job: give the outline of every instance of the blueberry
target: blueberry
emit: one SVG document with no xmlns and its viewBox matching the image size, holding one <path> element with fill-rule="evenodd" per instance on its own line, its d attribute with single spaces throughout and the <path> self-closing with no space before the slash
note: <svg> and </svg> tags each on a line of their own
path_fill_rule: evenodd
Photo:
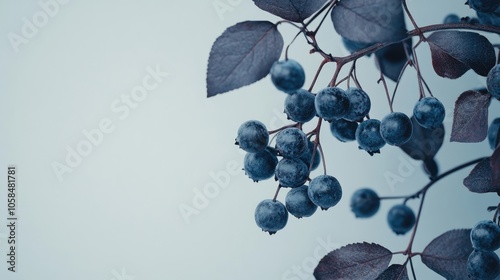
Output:
<svg viewBox="0 0 500 280">
<path fill-rule="evenodd" d="M 379 153 L 381 148 L 385 145 L 385 141 L 382 137 L 380 133 L 380 121 L 376 119 L 370 119 L 364 121 L 360 123 L 356 131 L 355 136 L 357 141 L 360 148 L 366 151 L 373 156 L 373 153 Z"/>
<path fill-rule="evenodd" d="M 484 13 L 494 12 L 500 5 L 500 1 L 496 0 L 468 0 L 467 2 L 470 7 L 475 10 L 479 12 L 486 12 Z"/>
<path fill-rule="evenodd" d="M 330 130 L 333 136 L 335 136 L 339 141 L 344 142 L 354 141 L 356 139 L 355 136 L 356 129 L 358 128 L 358 123 L 353 121 L 349 121 L 344 119 L 339 119 L 331 121 L 330 126 Z"/>
<path fill-rule="evenodd" d="M 424 97 L 418 101 L 414 107 L 413 113 L 416 120 L 422 127 L 429 128 L 435 128 L 442 124 L 445 117 L 445 109 L 443 105 L 437 98 L 433 97 Z"/>
<path fill-rule="evenodd" d="M 291 189 L 286 195 L 285 204 L 287 209 L 289 213 L 298 218 L 308 217 L 315 213 L 317 209 L 317 205 L 313 203 L 310 199 L 308 195 L 308 185 L 303 185 L 296 188 Z"/>
<path fill-rule="evenodd" d="M 345 116 L 349 109 L 350 103 L 345 91 L 337 87 L 327 87 L 318 92 L 315 98 L 315 106 L 317 115 L 327 121 L 330 121 L 341 118 Z"/>
<path fill-rule="evenodd" d="M 308 148 L 300 158 L 308 167 L 309 168 L 311 164 L 312 152 L 313 154 L 314 147 L 314 143 L 308 140 Z M 320 150 L 316 147 L 316 151 L 315 151 L 312 165 L 310 171 L 314 170 L 319 166 L 321 159 Z"/>
<path fill-rule="evenodd" d="M 392 112 L 386 116 L 381 120 L 380 129 L 380 133 L 385 142 L 390 145 L 399 146 L 407 142 L 411 137 L 413 128 L 412 123 L 410 119 L 406 114 L 398 112 Z"/>
<path fill-rule="evenodd" d="M 321 175 L 314 178 L 310 183 L 308 190 L 308 195 L 312 202 L 318 206 L 323 210 L 325 210 L 336 205 L 340 200 L 342 196 L 342 189 L 340 184 L 336 178 L 332 176 L 328 175 Z"/>
<path fill-rule="evenodd" d="M 500 260 L 497 254 L 493 252 L 487 252 L 475 250 L 469 255 L 467 262 L 467 271 L 470 279 L 485 280 L 492 280 L 496 278 L 500 273 Z"/>
<path fill-rule="evenodd" d="M 238 130 L 235 144 L 247 152 L 253 153 L 258 152 L 263 150 L 267 147 L 269 139 L 269 134 L 264 124 L 259 121 L 253 120 L 245 122 L 240 126 Z"/>
<path fill-rule="evenodd" d="M 357 190 L 352 196 L 351 199 L 351 204 L 350 204 L 352 212 L 354 213 L 357 218 L 368 218 L 374 215 L 378 210 L 380 206 L 380 199 L 376 192 L 371 189 L 367 188 Z"/>
<path fill-rule="evenodd" d="M 287 60 L 274 62 L 270 70 L 271 79 L 276 88 L 282 91 L 287 93 L 291 93 L 299 89 L 304 85 L 305 81 L 305 74 L 304 70 L 300 64 L 297 61 L 290 59 Z"/>
<path fill-rule="evenodd" d="M 394 206 L 389 210 L 387 218 L 390 227 L 396 234 L 401 235 L 406 233 L 412 229 L 416 221 L 415 215 L 412 209 L 407 206 L 403 204 L 399 204 Z"/>
<path fill-rule="evenodd" d="M 491 149 L 495 149 L 497 145 L 498 146 L 500 138 L 500 118 L 497 118 L 493 120 L 488 129 L 488 141 L 491 148 Z"/>
<path fill-rule="evenodd" d="M 276 139 L 276 148 L 281 155 L 286 158 L 297 158 L 301 156 L 305 152 L 307 148 L 307 139 L 305 133 L 301 130 L 297 128 L 286 128 L 278 133 Z"/>
<path fill-rule="evenodd" d="M 309 175 L 309 168 L 302 160 L 298 159 L 292 159 L 282 158 L 278 163 L 275 170 L 275 176 L 279 183 L 283 187 L 289 187 L 294 188 L 300 186 L 305 183 Z"/>
<path fill-rule="evenodd" d="M 286 209 L 285 205 L 278 201 L 274 201 L 270 199 L 267 199 L 260 202 L 257 206 L 255 212 L 255 220 L 257 224 L 263 231 L 267 232 L 271 235 L 282 229 L 286 226 L 288 218 L 288 213 Z"/>
<path fill-rule="evenodd" d="M 488 92 L 495 98 L 499 99 L 500 97 L 500 64 L 497 64 L 490 70 L 487 76 L 487 82 L 486 80 Z"/>
<path fill-rule="evenodd" d="M 471 231 L 470 236 L 473 248 L 477 250 L 484 251 L 494 251 L 500 248 L 500 227 L 495 223 L 491 220 L 485 220 L 477 223 Z"/>
<path fill-rule="evenodd" d="M 350 104 L 349 108 L 346 114 L 343 118 L 350 121 L 358 121 L 358 122 L 362 121 L 364 117 L 368 114 L 371 108 L 371 102 L 369 97 L 367 93 L 361 89 L 357 88 L 350 88 L 345 92 L 349 100 Z"/>
<path fill-rule="evenodd" d="M 445 24 L 455 23 L 459 23 L 460 21 L 460 17 L 458 15 L 454 14 L 448 14 L 445 18 L 443 22 Z"/>
<path fill-rule="evenodd" d="M 270 178 L 274 175 L 276 166 L 278 162 L 278 159 L 276 155 L 272 153 L 268 148 L 264 150 L 256 153 L 247 153 L 244 158 L 244 171 L 250 178 L 256 182 L 261 180 L 265 180 Z"/>
<path fill-rule="evenodd" d="M 287 95 L 284 104 L 284 111 L 287 115 L 292 121 L 304 123 L 309 121 L 316 116 L 315 105 L 315 96 L 311 93 L 303 89 L 299 89 L 293 94 Z"/>
</svg>

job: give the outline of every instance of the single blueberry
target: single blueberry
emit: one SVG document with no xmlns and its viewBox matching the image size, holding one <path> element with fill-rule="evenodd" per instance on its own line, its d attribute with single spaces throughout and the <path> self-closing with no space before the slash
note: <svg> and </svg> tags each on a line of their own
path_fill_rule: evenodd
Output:
<svg viewBox="0 0 500 280">
<path fill-rule="evenodd" d="M 315 213 L 317 209 L 317 205 L 313 203 L 310 199 L 308 195 L 308 185 L 303 185 L 296 188 L 291 189 L 286 195 L 285 204 L 287 209 L 289 213 L 298 218 L 308 217 Z"/>
<path fill-rule="evenodd" d="M 288 60 L 274 62 L 270 70 L 271 79 L 276 88 L 286 93 L 293 93 L 304 85 L 305 81 L 305 74 L 304 70 L 300 64 L 296 61 L 291 59 L 286 59 Z"/>
<path fill-rule="evenodd" d="M 286 226 L 288 218 L 288 213 L 286 209 L 285 205 L 278 201 L 274 201 L 270 199 L 262 200 L 257 206 L 254 215 L 256 223 L 263 231 L 267 232 L 271 235 L 282 229 Z"/>
</svg>

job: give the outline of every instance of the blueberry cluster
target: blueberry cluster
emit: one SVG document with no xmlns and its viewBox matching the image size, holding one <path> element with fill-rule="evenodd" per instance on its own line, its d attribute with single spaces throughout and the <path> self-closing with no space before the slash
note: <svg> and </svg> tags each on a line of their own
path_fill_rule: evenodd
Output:
<svg viewBox="0 0 500 280">
<path fill-rule="evenodd" d="M 253 120 L 243 123 L 238 130 L 236 142 L 246 153 L 244 160 L 244 170 L 248 177 L 256 182 L 274 177 L 280 188 L 290 188 L 284 204 L 274 198 L 260 202 L 255 212 L 255 219 L 258 226 L 271 234 L 283 228 L 286 224 L 289 213 L 298 218 L 311 216 L 318 207 L 324 210 L 336 205 L 341 199 L 342 189 L 336 178 L 326 174 L 310 179 L 310 173 L 320 165 L 320 145 L 318 135 L 319 129 L 306 133 L 302 130 L 303 124 L 317 117 L 330 123 L 331 134 L 341 142 L 357 141 L 359 148 L 366 151 L 371 155 L 378 153 L 385 144 L 399 146 L 407 142 L 412 137 L 413 125 L 407 114 L 392 111 L 381 120 L 369 118 L 371 103 L 370 98 L 364 90 L 352 87 L 345 90 L 338 87 L 326 87 L 314 94 L 302 88 L 305 81 L 304 69 L 297 61 L 287 59 L 273 63 L 270 72 L 271 81 L 277 89 L 285 93 L 284 112 L 288 118 L 297 123 L 269 132 L 263 123 Z M 441 124 L 444 118 L 444 107 L 435 97 L 424 97 L 415 106 L 413 113 L 418 123 L 424 127 L 432 128 Z M 374 214 L 378 209 L 380 202 L 375 193 L 364 190 L 353 197 L 352 207 L 357 217 L 368 217 Z M 405 206 L 393 208 L 389 214 L 389 224 L 396 233 L 404 234 L 413 227 L 415 220 L 413 212 Z M 274 145 L 270 145 L 270 136 L 275 132 Z"/>
<path fill-rule="evenodd" d="M 310 180 L 309 178 L 310 172 L 318 167 L 321 161 L 319 151 L 314 142 L 310 141 L 302 130 L 296 127 L 288 127 L 281 130 L 276 135 L 274 147 L 269 146 L 269 133 L 264 124 L 255 120 L 251 120 L 242 124 L 238 130 L 236 144 L 248 153 L 244 156 L 244 170 L 250 179 L 256 182 L 274 177 L 280 188 L 290 188 L 285 200 L 285 204 L 275 199 L 267 199 L 260 202 L 257 206 L 255 212 L 255 221 L 262 230 L 273 234 L 285 227 L 289 213 L 298 218 L 311 216 L 319 207 L 325 210 L 337 204 L 342 196 L 342 188 L 335 177 L 327 175 L 322 175 Z"/>
<path fill-rule="evenodd" d="M 500 248 L 500 228 L 498 224 L 491 220 L 485 220 L 477 223 L 470 233 L 471 242 L 474 250 L 469 256 L 467 263 L 467 269 L 470 279 L 496 279 L 500 274 L 500 260 L 495 251 Z"/>
</svg>

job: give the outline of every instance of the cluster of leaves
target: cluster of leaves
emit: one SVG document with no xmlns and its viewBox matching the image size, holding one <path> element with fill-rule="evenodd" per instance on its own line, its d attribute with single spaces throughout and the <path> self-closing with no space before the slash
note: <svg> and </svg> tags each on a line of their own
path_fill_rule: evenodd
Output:
<svg viewBox="0 0 500 280">
<path fill-rule="evenodd" d="M 267 76 L 272 66 L 283 55 L 284 39 L 278 29 L 279 25 L 286 23 L 294 26 L 299 30 L 296 36 L 303 35 L 311 48 L 310 54 L 319 54 L 323 59 L 308 91 L 313 92 L 317 78 L 326 63 L 334 63 L 336 67 L 328 86 L 333 87 L 345 81 L 353 81 L 360 87 L 355 70 L 355 64 L 358 58 L 372 55 L 380 72 L 379 82 L 383 83 L 391 111 L 401 77 L 409 67 L 415 68 L 421 99 L 427 95 L 433 96 L 421 73 L 415 49 L 425 42 L 429 47 L 434 71 L 440 78 L 457 79 L 470 70 L 483 77 L 487 77 L 497 63 L 494 45 L 477 31 L 500 34 L 500 9 L 476 11 L 478 19 L 474 21 L 467 17 L 455 21 L 426 26 L 417 26 L 404 0 L 312 0 L 308 1 L 290 0 L 253 0 L 259 8 L 281 18 L 277 23 L 266 21 L 245 21 L 230 27 L 214 42 L 209 57 L 207 75 L 207 95 L 211 97 L 257 82 Z M 478 193 L 500 193 L 500 125 L 488 125 L 489 106 L 492 100 L 500 98 L 487 89 L 470 89 L 460 94 L 455 102 L 450 142 L 475 143 L 484 141 L 488 137 L 493 151 L 491 155 L 459 166 L 447 172 L 440 174 L 434 158 L 444 141 L 444 126 L 428 129 L 417 125 L 412 117 L 413 129 L 412 138 L 399 147 L 413 159 L 422 161 L 425 170 L 430 178 L 430 182 L 416 194 L 399 197 L 405 200 L 419 198 L 421 202 L 408 248 L 400 252 L 392 252 L 379 244 L 361 243 L 351 244 L 331 252 L 320 261 L 314 273 L 315 279 L 408 279 L 407 263 L 411 265 L 411 272 L 416 280 L 411 257 L 420 256 L 424 264 L 447 279 L 468 279 L 467 259 L 473 250 L 470 240 L 470 229 L 451 230 L 434 239 L 422 252 L 414 253 L 412 247 L 426 191 L 438 180 L 460 169 L 475 164 L 474 168 L 464 180 L 464 184 L 470 191 Z M 317 33 L 329 14 L 336 31 L 351 54 L 343 57 L 334 56 L 322 49 L 317 39 Z M 406 263 L 389 265 L 393 255 L 399 253 L 408 256 Z M 385 77 L 396 83 L 392 97 L 389 92 Z M 342 67 L 352 65 L 346 78 L 339 79 Z M 495 212 L 494 221 L 498 224 L 499 206 L 488 209 Z M 405 17 L 411 20 L 413 30 L 407 30 Z M 319 22 L 315 28 L 310 28 L 314 22 Z"/>
</svg>

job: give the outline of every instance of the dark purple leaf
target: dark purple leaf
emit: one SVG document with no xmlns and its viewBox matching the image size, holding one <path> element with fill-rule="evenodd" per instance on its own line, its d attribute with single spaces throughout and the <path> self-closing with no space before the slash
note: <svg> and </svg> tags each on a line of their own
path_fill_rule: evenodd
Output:
<svg viewBox="0 0 500 280">
<path fill-rule="evenodd" d="M 325 280 L 336 279 L 340 280 L 347 279 L 374 279 L 388 267 L 392 257 L 392 253 L 387 249 L 377 244 L 364 243 L 351 244 L 338 249 L 331 252 L 321 259 L 314 271 L 314 275 L 317 280 Z"/>
<path fill-rule="evenodd" d="M 422 127 L 418 123 L 412 115 L 411 119 L 413 126 L 412 136 L 409 141 L 399 147 L 411 157 L 416 160 L 428 160 L 433 158 L 439 150 L 443 143 L 444 139 L 444 125 L 441 125 L 436 128 L 432 129 Z"/>
<path fill-rule="evenodd" d="M 486 138 L 488 130 L 488 107 L 491 99 L 491 95 L 472 90 L 470 90 L 461 94 L 455 102 L 454 114 L 450 141 L 461 142 L 465 143 L 480 142 Z"/>
<path fill-rule="evenodd" d="M 396 43 L 383 48 L 375 53 L 379 68 L 382 73 L 387 77 L 392 80 L 396 82 L 399 78 L 400 74 L 408 59 L 407 54 L 411 54 L 411 43 L 412 45 L 411 39 L 403 42 Z"/>
<path fill-rule="evenodd" d="M 302 0 L 253 0 L 256 6 L 263 10 L 287 20 L 295 22 L 301 22 L 306 19 L 312 15 L 321 8 L 328 0 L 310 0 L 306 1 Z"/>
<path fill-rule="evenodd" d="M 434 239 L 424 250 L 421 255 L 422 261 L 426 266 L 447 279 L 462 280 L 469 280 L 467 270 L 467 260 L 470 254 L 473 250 L 470 238 L 470 229 L 462 229 L 460 230 L 452 230 L 445 233 Z"/>
<path fill-rule="evenodd" d="M 405 266 L 398 264 L 394 264 L 390 266 L 381 274 L 374 280 L 409 280 L 408 274 L 407 273 L 406 266 Z"/>
<path fill-rule="evenodd" d="M 479 75 L 486 76 L 491 68 L 496 64 L 496 55 L 493 47 L 486 37 L 474 32 L 454 31 L 436 31 L 427 38 L 431 50 L 432 62 L 435 71 L 439 76 L 447 78 L 455 79 L 461 76 L 471 68 Z"/>
<path fill-rule="evenodd" d="M 492 168 L 490 164 L 490 159 L 489 157 L 476 164 L 475 166 L 467 177 L 463 181 L 464 185 L 472 192 L 479 193 L 496 192 L 500 191 L 500 184 L 494 185 L 492 179 Z"/>
<path fill-rule="evenodd" d="M 490 165 L 492 172 L 492 184 L 497 187 L 497 191 L 500 191 L 500 145 L 498 145 L 495 150 L 491 157 L 490 161 Z"/>
<path fill-rule="evenodd" d="M 207 74 L 207 96 L 211 97 L 217 94 L 226 92 L 255 82 L 263 78 L 268 74 L 273 63 L 280 58 L 283 47 L 283 38 L 273 23 L 266 21 L 245 21 L 232 26 L 225 30 L 221 36 L 215 41 L 210 52 Z"/>
<path fill-rule="evenodd" d="M 343 37 L 355 42 L 372 44 L 373 43 L 399 41 L 405 37 L 407 32 L 405 25 L 404 16 L 401 0 L 348 0 L 338 2 L 336 6 L 332 9 L 331 15 L 332 21 L 336 31 Z"/>
</svg>

